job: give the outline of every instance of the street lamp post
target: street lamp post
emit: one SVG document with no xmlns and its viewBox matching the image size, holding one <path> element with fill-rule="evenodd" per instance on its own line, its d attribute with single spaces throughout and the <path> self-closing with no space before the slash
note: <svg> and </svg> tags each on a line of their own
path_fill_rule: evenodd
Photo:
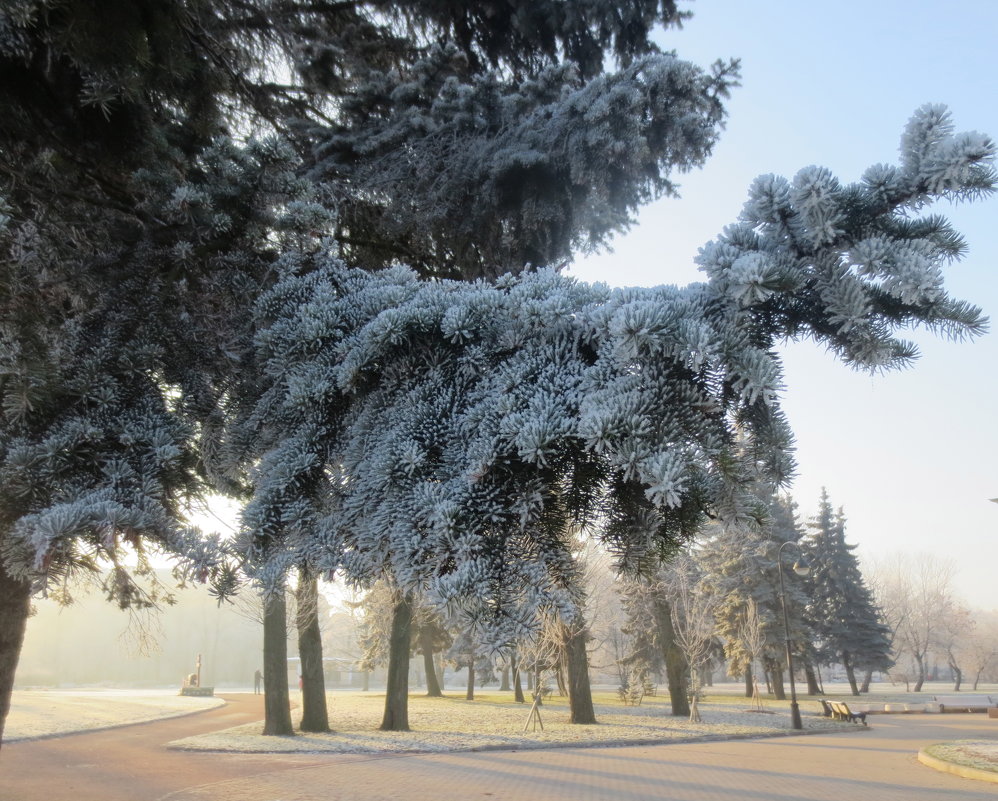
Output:
<svg viewBox="0 0 998 801">
<path fill-rule="evenodd" d="M 794 572 L 802 576 L 807 576 L 810 572 L 810 568 L 805 559 L 798 544 L 794 541 L 787 541 L 782 544 L 778 550 L 777 560 L 780 583 L 781 601 L 784 621 L 786 654 L 791 694 L 791 712 L 792 728 L 801 731 L 803 727 L 796 695 L 789 624 L 784 580 L 782 566 L 782 550 L 789 545 L 793 545 L 798 551 L 799 556 L 793 566 Z"/>
</svg>

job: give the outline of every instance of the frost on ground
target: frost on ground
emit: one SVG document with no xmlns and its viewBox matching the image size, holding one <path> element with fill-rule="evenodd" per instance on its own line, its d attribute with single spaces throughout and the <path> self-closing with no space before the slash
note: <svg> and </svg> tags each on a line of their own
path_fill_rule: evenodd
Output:
<svg viewBox="0 0 998 801">
<path fill-rule="evenodd" d="M 749 712 L 744 703 L 705 703 L 700 706 L 703 722 L 694 725 L 684 717 L 671 717 L 667 701 L 652 698 L 636 708 L 610 704 L 596 706 L 598 725 L 590 726 L 568 724 L 568 710 L 561 698 L 548 700 L 540 709 L 544 729 L 524 729 L 531 707 L 487 698 L 469 702 L 455 697 L 435 698 L 410 696 L 409 714 L 410 732 L 379 732 L 384 695 L 328 695 L 332 734 L 299 734 L 289 737 L 261 736 L 262 723 L 249 724 L 214 733 L 173 741 L 169 747 L 191 750 L 254 752 L 326 752 L 349 753 L 429 752 L 548 747 L 553 745 L 635 743 L 758 736 L 790 731 L 789 713 Z M 852 724 L 837 723 L 816 715 L 806 715 L 804 719 L 805 729 L 837 730 L 862 728 Z"/>
<path fill-rule="evenodd" d="M 5 726 L 4 743 L 33 739 L 90 730 L 102 729 L 184 715 L 215 707 L 225 703 L 220 698 L 179 696 L 175 691 L 94 690 L 90 691 L 44 691 L 27 690 L 13 692 L 11 707 Z"/>
<path fill-rule="evenodd" d="M 943 761 L 954 764 L 998 773 L 998 741 L 962 740 L 937 744 L 924 749 L 927 754 Z"/>
</svg>

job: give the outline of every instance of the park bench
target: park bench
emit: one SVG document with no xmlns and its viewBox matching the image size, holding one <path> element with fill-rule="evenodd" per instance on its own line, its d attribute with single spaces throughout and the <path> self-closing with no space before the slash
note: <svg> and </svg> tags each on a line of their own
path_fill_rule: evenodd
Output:
<svg viewBox="0 0 998 801">
<path fill-rule="evenodd" d="M 828 704 L 831 709 L 833 719 L 852 722 L 859 722 L 866 726 L 866 712 L 855 713 L 851 711 L 846 703 L 835 701 L 829 701 Z"/>
<path fill-rule="evenodd" d="M 998 706 L 998 697 L 980 694 L 966 694 L 962 694 L 932 696 L 934 703 L 938 705 L 940 713 L 947 712 L 965 712 L 986 711 L 990 708 Z"/>
<path fill-rule="evenodd" d="M 834 714 L 833 710 L 829 701 L 825 699 L 818 699 L 820 704 L 822 708 L 822 716 L 825 717 L 834 718 Z"/>
</svg>

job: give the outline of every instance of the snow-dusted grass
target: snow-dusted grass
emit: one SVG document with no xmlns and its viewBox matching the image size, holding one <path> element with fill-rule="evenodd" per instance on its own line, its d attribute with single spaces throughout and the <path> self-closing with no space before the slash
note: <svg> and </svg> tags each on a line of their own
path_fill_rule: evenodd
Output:
<svg viewBox="0 0 998 801">
<path fill-rule="evenodd" d="M 998 741 L 962 740 L 936 744 L 925 748 L 925 753 L 942 761 L 966 767 L 992 772 L 998 775 Z"/>
<path fill-rule="evenodd" d="M 25 690 L 13 692 L 11 707 L 5 726 L 4 742 L 34 739 L 89 730 L 103 729 L 189 714 L 224 704 L 220 698 L 179 696 L 176 690 L 137 691 L 133 690 Z"/>
<path fill-rule="evenodd" d="M 597 726 L 569 725 L 567 706 L 563 698 L 546 698 L 541 713 L 544 729 L 524 730 L 531 706 L 512 703 L 509 694 L 479 694 L 474 702 L 457 695 L 437 699 L 411 695 L 409 706 L 410 732 L 378 732 L 384 701 L 384 694 L 332 693 L 328 696 L 330 721 L 335 731 L 328 734 L 299 734 L 289 737 L 263 737 L 261 722 L 172 742 L 169 747 L 185 749 L 250 752 L 328 752 L 351 753 L 425 752 L 510 748 L 530 748 L 570 745 L 681 741 L 757 736 L 788 732 L 791 725 L 785 702 L 779 712 L 752 712 L 744 699 L 713 699 L 700 705 L 703 722 L 695 724 L 669 714 L 668 696 L 648 698 L 638 707 L 623 707 L 611 693 L 595 693 Z M 805 729 L 823 731 L 861 728 L 853 724 L 837 723 L 814 715 L 804 715 Z"/>
</svg>

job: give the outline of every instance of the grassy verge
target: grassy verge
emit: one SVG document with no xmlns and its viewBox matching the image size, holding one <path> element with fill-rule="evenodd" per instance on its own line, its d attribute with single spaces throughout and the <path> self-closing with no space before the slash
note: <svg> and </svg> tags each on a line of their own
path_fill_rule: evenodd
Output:
<svg viewBox="0 0 998 801">
<path fill-rule="evenodd" d="M 461 694 L 432 699 L 421 695 L 410 695 L 409 717 L 411 732 L 379 732 L 384 695 L 368 693 L 331 693 L 328 697 L 330 722 L 335 731 L 328 734 L 300 734 L 288 738 L 262 737 L 258 723 L 170 743 L 172 747 L 197 750 L 253 752 L 331 752 L 350 753 L 431 752 L 644 743 L 675 742 L 773 735 L 791 732 L 787 703 L 773 704 L 770 714 L 758 714 L 745 699 L 729 696 L 706 700 L 700 707 L 702 722 L 692 723 L 685 717 L 672 716 L 667 696 L 647 697 L 640 706 L 624 706 L 613 692 L 594 693 L 598 724 L 591 726 L 570 725 L 567 700 L 557 696 L 546 698 L 540 711 L 543 728 L 527 726 L 530 704 L 515 704 L 508 693 L 477 693 L 475 701 L 466 701 Z M 816 731 L 855 729 L 856 725 L 837 723 L 805 711 L 805 729 Z"/>
<path fill-rule="evenodd" d="M 924 752 L 937 759 L 950 763 L 979 770 L 992 772 L 998 775 L 998 741 L 980 741 L 963 740 L 936 744 L 925 748 Z"/>
</svg>

